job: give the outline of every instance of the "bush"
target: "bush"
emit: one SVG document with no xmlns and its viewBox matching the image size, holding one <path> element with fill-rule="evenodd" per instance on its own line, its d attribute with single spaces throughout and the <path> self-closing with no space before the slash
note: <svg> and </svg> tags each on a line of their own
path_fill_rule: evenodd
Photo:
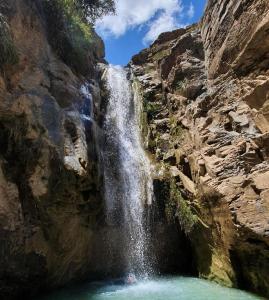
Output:
<svg viewBox="0 0 269 300">
<path fill-rule="evenodd" d="M 147 113 L 149 117 L 153 117 L 156 114 L 161 111 L 162 107 L 162 104 L 157 102 L 150 102 L 146 100 L 144 102 L 144 111 L 147 112 Z"/>
<path fill-rule="evenodd" d="M 18 63 L 18 59 L 19 60 L 15 45 L 14 45 L 13 41 L 8 24 L 2 14 L 0 14 L 0 69 L 1 69 L 6 65 L 10 65 Z"/>
<path fill-rule="evenodd" d="M 165 49 L 165 50 L 160 51 L 156 53 L 153 57 L 154 62 L 155 61 L 159 61 L 166 57 L 170 54 L 170 50 L 169 49 Z"/>
<path fill-rule="evenodd" d="M 77 72 L 84 74 L 88 73 L 88 52 L 91 47 L 91 43 L 92 29 L 87 23 L 83 21 L 80 11 L 75 8 L 73 0 L 43 0 L 48 30 L 48 38 L 52 47 L 60 58 L 67 64 Z"/>
<path fill-rule="evenodd" d="M 187 83 L 188 83 L 186 79 L 182 79 L 184 80 L 178 80 L 180 81 L 174 80 L 176 81 L 172 84 L 172 88 L 173 88 L 175 93 L 183 96 L 184 97 L 188 96 L 186 95 L 186 91 Z"/>
<path fill-rule="evenodd" d="M 86 75 L 88 74 L 90 67 L 89 55 L 93 59 L 97 51 L 100 44 L 99 38 L 94 31 L 91 21 L 105 13 L 107 13 L 114 10 L 114 0 L 94 0 L 47 0 L 43 0 L 45 13 L 48 29 L 48 37 L 51 45 L 59 57 L 67 64 L 77 72 Z"/>
</svg>

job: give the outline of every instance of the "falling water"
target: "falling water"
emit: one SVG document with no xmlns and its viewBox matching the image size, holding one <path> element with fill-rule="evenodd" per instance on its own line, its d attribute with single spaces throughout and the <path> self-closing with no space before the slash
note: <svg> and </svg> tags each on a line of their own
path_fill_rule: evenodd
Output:
<svg viewBox="0 0 269 300">
<path fill-rule="evenodd" d="M 104 157 L 104 170 L 105 192 L 107 220 L 108 224 L 112 226 L 122 226 L 124 231 L 122 250 L 122 256 L 125 261 L 126 272 L 132 272 L 141 276 L 147 275 L 151 270 L 150 264 L 146 254 L 148 240 L 144 222 L 144 207 L 152 202 L 152 182 L 150 168 L 150 163 L 144 151 L 141 139 L 141 135 L 139 125 L 140 113 L 139 96 L 133 89 L 127 78 L 127 71 L 121 67 L 117 66 L 108 66 L 106 74 L 107 87 L 110 95 L 106 115 L 104 127 L 105 136 Z"/>
</svg>

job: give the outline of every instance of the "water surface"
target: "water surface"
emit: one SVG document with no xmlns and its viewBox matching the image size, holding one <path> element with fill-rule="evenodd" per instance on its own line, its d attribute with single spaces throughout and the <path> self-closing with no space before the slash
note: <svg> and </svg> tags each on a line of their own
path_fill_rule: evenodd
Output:
<svg viewBox="0 0 269 300">
<path fill-rule="evenodd" d="M 51 294 L 45 297 L 36 299 L 37 300 L 249 300 L 262 299 L 262 298 L 240 290 L 227 288 L 218 285 L 208 281 L 195 278 L 177 277 L 164 277 L 162 278 L 147 280 L 142 280 L 133 285 L 128 285 L 118 282 L 98 282 L 84 285 L 79 287 L 62 290 Z"/>
</svg>

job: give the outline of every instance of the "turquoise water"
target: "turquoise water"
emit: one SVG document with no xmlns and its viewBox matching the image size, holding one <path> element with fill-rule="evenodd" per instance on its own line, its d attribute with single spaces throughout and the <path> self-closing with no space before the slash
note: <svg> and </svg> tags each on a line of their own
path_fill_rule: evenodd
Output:
<svg viewBox="0 0 269 300">
<path fill-rule="evenodd" d="M 38 300 L 246 300 L 263 299 L 256 296 L 240 290 L 226 288 L 210 282 L 196 278 L 176 277 L 164 277 L 159 279 L 138 281 L 137 283 L 132 285 L 116 284 L 112 282 L 105 282 L 86 284 L 82 286 L 74 288 L 66 289 L 56 292 L 42 298 L 38 298 Z"/>
</svg>

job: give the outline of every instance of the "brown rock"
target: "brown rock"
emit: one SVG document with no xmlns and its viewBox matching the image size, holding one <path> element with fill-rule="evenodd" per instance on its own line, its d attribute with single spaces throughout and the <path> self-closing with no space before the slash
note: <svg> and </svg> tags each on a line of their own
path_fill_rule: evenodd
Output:
<svg viewBox="0 0 269 300">
<path fill-rule="evenodd" d="M 253 180 L 255 185 L 258 190 L 260 190 L 269 189 L 269 171 L 266 172 L 261 174 L 253 175 Z"/>
<path fill-rule="evenodd" d="M 0 215 L 0 295 L 1 299 L 29 298 L 40 289 L 47 289 L 58 286 L 82 277 L 103 267 L 94 262 L 103 260 L 96 258 L 96 245 L 102 243 L 98 237 L 95 221 L 95 217 L 101 212 L 102 203 L 96 171 L 96 154 L 92 147 L 95 142 L 93 132 L 82 120 L 80 114 L 83 106 L 89 105 L 87 95 L 81 95 L 81 85 L 91 85 L 81 74 L 76 74 L 56 56 L 48 42 L 46 24 L 40 10 L 39 1 L 14 0 L 10 1 L 3 0 L 0 5 L 1 14 L 5 12 L 12 32 L 12 36 L 19 55 L 19 63 L 5 69 L 4 75 L 1 67 L 0 84 Z M 95 39 L 97 44 L 92 46 L 100 60 L 103 55 L 100 40 Z M 96 73 L 88 75 L 88 79 L 100 76 Z M 97 98 L 95 110 L 99 110 Z M 2 7 L 9 7 L 8 12 Z M 97 64 L 94 59 L 91 64 Z M 69 160 L 76 163 L 68 163 Z"/>
<path fill-rule="evenodd" d="M 143 62 L 143 71 L 139 76 L 149 79 L 146 83 L 139 79 L 142 91 L 148 87 L 153 78 L 162 78 L 161 86 L 158 90 L 158 94 L 163 94 L 162 109 L 168 111 L 170 120 L 176 120 L 184 130 L 173 131 L 170 123 L 171 140 L 178 139 L 178 143 L 166 143 L 165 153 L 175 153 L 175 161 L 167 160 L 170 165 L 170 176 L 175 177 L 182 185 L 181 192 L 190 203 L 193 210 L 198 213 L 203 228 L 192 232 L 190 238 L 196 257 L 196 265 L 200 275 L 230 286 L 242 282 L 253 291 L 269 296 L 269 264 L 268 243 L 269 231 L 268 222 L 269 218 L 268 197 L 269 182 L 268 171 L 269 145 L 268 134 L 269 130 L 268 81 L 269 59 L 268 54 L 269 4 L 267 0 L 235 1 L 209 0 L 201 23 L 180 32 L 164 34 L 149 48 L 142 53 L 147 53 L 147 58 Z M 162 119 L 157 113 L 148 123 L 157 123 Z M 158 161 L 164 159 L 152 148 L 152 156 Z M 151 101 L 157 98 L 157 93 L 153 91 Z M 158 137 L 158 129 L 154 134 Z"/>
</svg>

